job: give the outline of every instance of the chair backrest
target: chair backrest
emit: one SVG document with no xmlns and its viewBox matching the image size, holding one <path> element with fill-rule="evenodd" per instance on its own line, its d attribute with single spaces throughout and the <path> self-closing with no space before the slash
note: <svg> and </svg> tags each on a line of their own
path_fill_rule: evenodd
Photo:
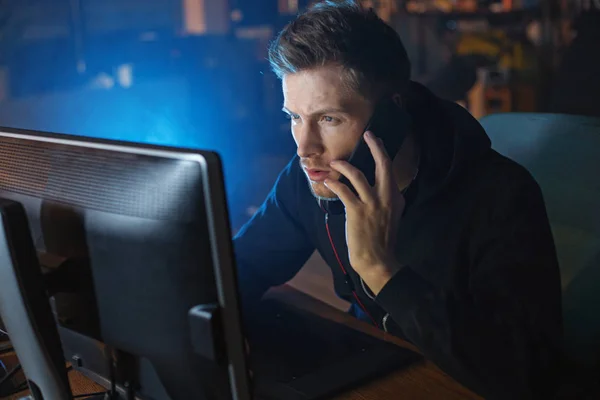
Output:
<svg viewBox="0 0 600 400">
<path fill-rule="evenodd" d="M 574 360 L 588 364 L 600 363 L 600 262 L 600 119 L 570 115 L 523 113 L 506 113 L 492 115 L 482 118 L 481 123 L 492 140 L 492 148 L 519 163 L 530 171 L 542 189 L 556 245 L 561 271 L 563 294 L 563 313 L 567 351 Z"/>
</svg>

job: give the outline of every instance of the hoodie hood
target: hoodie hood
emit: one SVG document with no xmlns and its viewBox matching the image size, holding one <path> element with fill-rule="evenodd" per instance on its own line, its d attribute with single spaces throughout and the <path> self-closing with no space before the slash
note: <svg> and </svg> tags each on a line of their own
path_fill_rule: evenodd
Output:
<svg viewBox="0 0 600 400">
<path fill-rule="evenodd" d="M 491 151 L 491 142 L 484 129 L 474 117 L 465 109 L 456 103 L 440 99 L 421 84 L 411 81 L 408 88 L 407 105 L 421 150 L 421 157 L 418 183 L 419 189 L 416 201 L 420 203 L 439 193 L 472 164 Z"/>
</svg>

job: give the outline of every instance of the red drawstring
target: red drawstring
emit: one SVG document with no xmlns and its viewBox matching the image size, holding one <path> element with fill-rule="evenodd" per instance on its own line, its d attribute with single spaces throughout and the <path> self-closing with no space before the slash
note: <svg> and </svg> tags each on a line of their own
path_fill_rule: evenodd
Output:
<svg viewBox="0 0 600 400">
<path fill-rule="evenodd" d="M 326 229 L 329 240 L 335 256 L 338 263 L 344 275 L 348 282 L 351 282 L 350 278 L 345 269 L 340 259 L 336 248 L 334 244 L 328 223 L 328 214 L 326 214 Z M 371 320 L 374 325 L 379 329 L 379 325 L 367 310 L 353 289 L 351 289 L 353 296 L 361 308 L 365 313 Z"/>
<path fill-rule="evenodd" d="M 333 242 L 328 223 L 328 221 L 326 221 L 326 228 L 329 240 L 335 255 L 337 262 L 345 276 L 347 276 L 348 275 L 340 259 L 335 246 Z"/>
</svg>

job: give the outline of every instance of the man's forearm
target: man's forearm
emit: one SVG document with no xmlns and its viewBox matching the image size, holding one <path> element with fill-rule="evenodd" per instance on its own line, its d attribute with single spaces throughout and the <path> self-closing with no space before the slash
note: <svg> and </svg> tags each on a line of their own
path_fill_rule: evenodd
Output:
<svg viewBox="0 0 600 400">
<path fill-rule="evenodd" d="M 471 298 L 459 299 L 444 289 L 434 287 L 406 266 L 398 272 L 379 293 L 377 300 L 402 330 L 404 335 L 420 349 L 425 356 L 454 378 L 489 399 L 522 398 L 538 398 L 537 392 L 543 389 L 546 366 L 538 365 L 541 359 L 552 360 L 555 349 L 536 333 L 556 328 L 539 326 L 532 330 L 529 324 L 534 320 L 545 320 L 529 313 L 524 307 L 508 299 L 504 305 L 500 298 L 483 300 L 480 304 Z"/>
</svg>

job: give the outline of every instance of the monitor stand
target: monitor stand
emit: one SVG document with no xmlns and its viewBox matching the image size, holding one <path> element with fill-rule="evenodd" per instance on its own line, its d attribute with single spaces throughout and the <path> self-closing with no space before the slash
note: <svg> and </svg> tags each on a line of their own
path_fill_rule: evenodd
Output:
<svg viewBox="0 0 600 400">
<path fill-rule="evenodd" d="M 20 203 L 0 198 L 0 315 L 10 335 L 11 343 L 29 381 L 29 385 L 35 398 L 36 391 L 44 393 L 44 400 L 67 400 L 72 398 L 61 344 L 47 294 L 25 211 Z"/>
<path fill-rule="evenodd" d="M 49 288 L 49 276 L 44 276 L 33 241 L 25 211 L 20 203 L 10 200 L 0 198 L 0 315 L 7 331 L 11 333 L 11 343 L 26 375 L 31 393 L 29 397 L 35 400 L 68 400 L 73 398 L 68 378 L 62 344 L 48 294 L 53 292 L 53 288 Z M 125 396 L 121 396 L 115 384 L 117 375 L 120 381 L 127 382 L 127 371 L 132 370 L 127 367 L 128 355 L 112 350 L 109 357 L 110 387 L 106 394 L 102 394 L 94 398 L 106 400 L 134 399 L 133 391 L 134 385 L 128 385 L 130 389 L 124 391 Z M 55 273 L 61 273 L 59 267 Z"/>
</svg>

